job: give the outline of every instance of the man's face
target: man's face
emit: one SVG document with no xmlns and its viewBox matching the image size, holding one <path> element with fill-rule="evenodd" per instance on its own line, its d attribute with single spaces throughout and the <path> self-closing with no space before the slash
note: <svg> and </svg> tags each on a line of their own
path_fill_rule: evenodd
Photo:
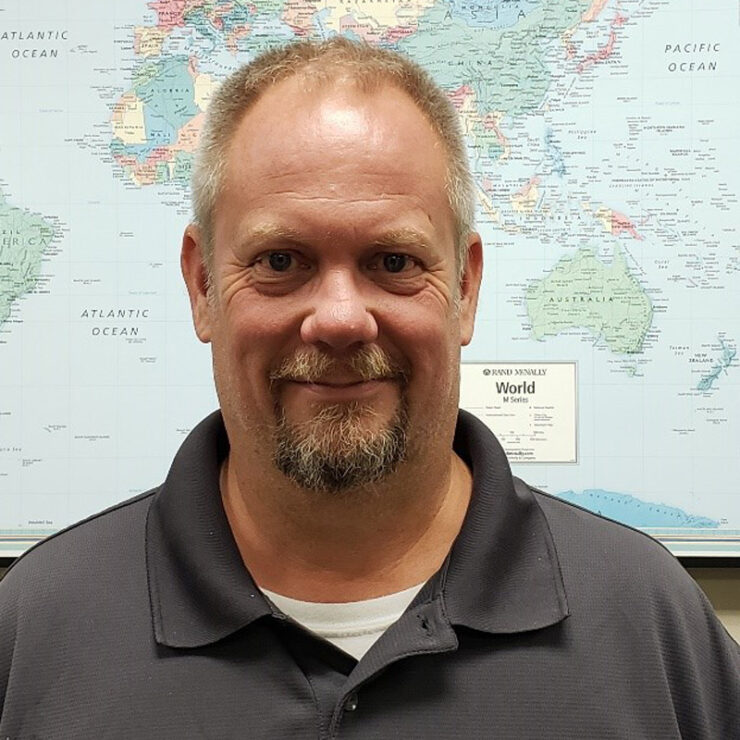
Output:
<svg viewBox="0 0 740 740">
<path fill-rule="evenodd" d="M 368 95 L 340 81 L 328 89 L 307 89 L 302 77 L 293 77 L 268 90 L 243 119 L 232 141 L 223 189 L 214 213 L 212 282 L 209 296 L 199 261 L 199 231 L 190 226 L 183 242 L 183 266 L 199 338 L 212 343 L 215 380 L 234 455 L 246 454 L 252 464 L 276 465 L 302 487 L 334 490 L 356 487 L 388 476 L 402 461 L 424 454 L 439 454 L 434 445 L 448 445 L 457 410 L 460 346 L 470 340 L 480 275 L 480 245 L 475 234 L 470 239 L 471 262 L 461 287 L 457 288 L 454 225 L 445 190 L 446 156 L 443 145 L 409 97 L 390 85 Z"/>
</svg>

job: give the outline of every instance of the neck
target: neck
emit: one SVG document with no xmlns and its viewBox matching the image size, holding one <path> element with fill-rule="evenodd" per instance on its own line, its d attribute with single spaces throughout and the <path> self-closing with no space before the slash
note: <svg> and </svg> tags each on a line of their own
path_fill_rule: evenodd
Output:
<svg viewBox="0 0 740 740">
<path fill-rule="evenodd" d="M 263 477 L 254 475 L 254 465 L 242 465 L 232 451 L 222 470 L 221 491 L 227 517 L 244 562 L 257 584 L 276 593 L 305 601 L 328 602 L 357 601 L 396 592 L 423 582 L 439 569 L 461 527 L 470 498 L 472 479 L 466 466 L 452 451 L 417 465 L 405 464 L 382 483 L 342 494 L 321 493 L 297 488 L 281 475 L 271 471 Z"/>
</svg>

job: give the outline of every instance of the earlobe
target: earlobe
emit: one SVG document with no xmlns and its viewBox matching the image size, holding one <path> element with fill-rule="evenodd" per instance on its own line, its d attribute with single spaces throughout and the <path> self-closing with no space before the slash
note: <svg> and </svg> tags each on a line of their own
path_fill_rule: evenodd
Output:
<svg viewBox="0 0 740 740">
<path fill-rule="evenodd" d="M 212 325 L 211 308 L 208 298 L 208 289 L 209 283 L 208 272 L 202 257 L 202 234 L 200 228 L 195 224 L 189 224 L 183 235 L 181 254 L 181 269 L 189 296 L 193 321 L 196 334 L 201 341 L 206 343 L 211 341 Z"/>
<path fill-rule="evenodd" d="M 467 261 L 460 287 L 460 321 L 461 345 L 466 346 L 472 340 L 480 286 L 483 268 L 483 250 L 480 235 L 473 231 L 468 237 L 467 248 Z"/>
</svg>

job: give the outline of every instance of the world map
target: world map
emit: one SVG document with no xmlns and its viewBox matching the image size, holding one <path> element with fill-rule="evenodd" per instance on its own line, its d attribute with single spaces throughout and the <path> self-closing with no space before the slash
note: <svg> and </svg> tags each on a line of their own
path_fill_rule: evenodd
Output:
<svg viewBox="0 0 740 740">
<path fill-rule="evenodd" d="M 463 403 L 498 432 L 518 476 L 554 495 L 644 530 L 681 555 L 740 554 L 740 364 L 736 355 L 740 333 L 740 26 L 737 3 L 669 0 L 122 0 L 114 4 L 78 2 L 61 11 L 52 0 L 0 0 L 0 73 L 4 99 L 0 118 L 0 556 L 18 554 L 45 535 L 161 482 L 184 435 L 216 405 L 208 351 L 194 337 L 179 268 L 179 243 L 189 216 L 189 179 L 198 136 L 211 97 L 224 76 L 279 42 L 342 35 L 406 53 L 426 67 L 448 94 L 461 117 L 475 178 L 478 228 L 485 244 L 485 274 L 475 338 L 462 357 L 482 385 L 463 385 Z"/>
</svg>

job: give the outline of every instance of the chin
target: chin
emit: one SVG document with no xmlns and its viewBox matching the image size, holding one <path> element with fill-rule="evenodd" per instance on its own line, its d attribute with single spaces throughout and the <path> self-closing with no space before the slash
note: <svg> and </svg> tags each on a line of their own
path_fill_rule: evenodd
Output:
<svg viewBox="0 0 740 740">
<path fill-rule="evenodd" d="M 374 483 L 390 475 L 406 458 L 408 431 L 408 417 L 403 402 L 387 421 L 383 421 L 373 406 L 356 402 L 324 405 L 310 419 L 293 423 L 279 407 L 274 444 L 274 461 L 278 469 L 301 488 L 329 492 L 347 491 Z"/>
</svg>

